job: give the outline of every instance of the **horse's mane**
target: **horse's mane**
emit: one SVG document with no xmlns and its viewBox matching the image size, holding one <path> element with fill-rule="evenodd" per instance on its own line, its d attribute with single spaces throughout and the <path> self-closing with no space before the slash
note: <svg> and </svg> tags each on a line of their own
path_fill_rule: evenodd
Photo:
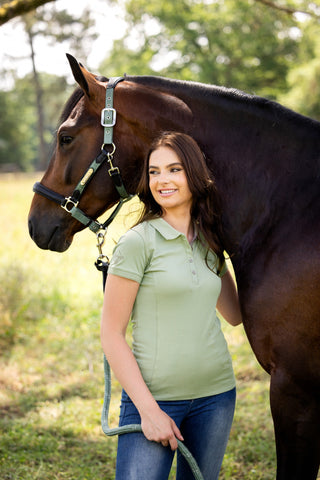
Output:
<svg viewBox="0 0 320 480">
<path fill-rule="evenodd" d="M 245 110 L 248 114 L 266 118 L 267 117 L 273 121 L 280 118 L 303 128 L 315 127 L 320 130 L 320 123 L 308 117 L 304 116 L 289 109 L 272 100 L 262 97 L 244 92 L 238 89 L 200 83 L 198 82 L 172 79 L 159 76 L 136 76 L 126 75 L 124 79 L 138 84 L 167 93 L 176 94 L 179 98 L 196 102 L 205 103 L 216 108 L 220 106 L 223 107 L 227 103 L 232 104 L 232 109 L 241 111 Z M 66 103 L 60 118 L 60 124 L 66 120 L 75 106 L 84 94 L 82 88 L 76 88 Z M 107 77 L 96 77 L 101 81 L 108 81 Z"/>
<path fill-rule="evenodd" d="M 226 104 L 226 102 L 232 102 L 234 109 L 240 109 L 242 112 L 245 107 L 248 114 L 258 114 L 265 117 L 268 116 L 273 119 L 278 117 L 297 124 L 310 126 L 312 125 L 320 128 L 320 123 L 310 118 L 300 114 L 272 100 L 262 97 L 244 92 L 238 89 L 200 83 L 192 81 L 177 80 L 158 76 L 126 76 L 126 80 L 134 82 L 151 88 L 155 88 L 163 92 L 169 92 L 177 95 L 181 98 L 190 98 L 195 101 L 205 102 L 216 106 Z"/>
</svg>

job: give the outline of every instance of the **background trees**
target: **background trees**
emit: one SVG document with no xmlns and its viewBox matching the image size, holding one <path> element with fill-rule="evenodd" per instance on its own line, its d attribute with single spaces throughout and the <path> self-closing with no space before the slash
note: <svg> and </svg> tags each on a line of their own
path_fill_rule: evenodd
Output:
<svg viewBox="0 0 320 480">
<path fill-rule="evenodd" d="M 278 95 L 278 100 L 282 103 L 289 105 L 293 109 L 304 114 L 320 120 L 320 46 L 319 21 L 311 20 L 303 24 L 301 30 L 301 39 L 299 43 L 299 47 L 297 59 L 295 63 L 289 70 L 287 76 L 287 91 Z"/>
<path fill-rule="evenodd" d="M 137 59 L 142 57 L 147 63 L 147 71 L 169 76 L 234 87 L 275 99 L 288 90 L 288 72 L 296 67 L 297 62 L 303 58 L 308 63 L 314 54 L 309 44 L 309 50 L 305 46 L 312 29 L 311 38 L 316 38 L 319 31 L 319 20 L 310 2 L 286 2 L 281 2 L 283 8 L 273 8 L 272 2 L 251 0 L 201 1 L 182 0 L 159 2 L 155 0 L 126 0 L 126 8 L 129 28 L 125 36 L 115 44 L 115 48 L 108 59 L 101 66 L 104 73 L 115 68 L 125 71 L 131 66 L 130 57 L 133 57 L 133 66 L 137 65 Z M 302 7 L 302 3 L 307 11 L 309 7 L 310 15 L 295 13 L 294 5 Z M 303 48 L 304 54 L 299 53 Z"/>
<path fill-rule="evenodd" d="M 278 101 L 304 114 L 320 119 L 320 63 L 319 34 L 320 4 L 306 0 L 174 0 L 123 0 L 122 7 L 125 11 L 127 27 L 121 38 L 113 42 L 113 47 L 96 71 L 107 76 L 124 74 L 154 74 L 233 87 Z M 65 42 L 69 51 L 85 64 L 94 39 L 98 34 L 92 19 L 92 13 L 98 0 L 88 1 L 88 9 L 80 16 L 74 16 L 67 13 L 61 2 L 51 3 L 18 18 L 13 22 L 23 22 L 30 48 L 30 74 L 23 79 L 16 79 L 9 91 L 0 92 L 0 166 L 9 163 L 21 169 L 45 168 L 52 138 L 62 105 L 71 91 L 64 77 L 53 77 L 37 70 L 37 39 L 50 37 L 55 44 Z M 3 7 L 9 4 L 9 0 L 0 0 L 0 24 Z M 119 1 L 108 0 L 108 4 L 119 8 Z M 16 112 L 23 121 L 19 126 L 15 120 Z M 30 2 L 22 2 L 28 9 Z"/>
<path fill-rule="evenodd" d="M 13 90 L 3 93 L 0 105 L 4 112 L 8 109 L 8 120 L 4 114 L 0 123 L 6 123 L 6 128 L 0 130 L 0 166 L 4 170 L 14 170 L 18 168 L 23 170 L 34 169 L 45 169 L 47 164 L 54 131 L 63 104 L 70 90 L 64 77 L 57 77 L 38 72 L 36 57 L 36 38 L 48 38 L 54 43 L 67 42 L 71 51 L 80 57 L 86 57 L 89 52 L 90 44 L 97 34 L 92 30 L 93 24 L 89 10 L 85 10 L 81 17 L 72 16 L 65 10 L 58 10 L 50 5 L 50 8 L 41 8 L 23 15 L 19 20 L 24 26 L 26 40 L 29 46 L 31 73 L 23 79 L 16 79 Z M 17 151 L 21 152 L 18 158 L 14 161 L 13 154 Z M 15 117 L 9 114 L 14 109 L 16 113 Z M 5 133 L 8 129 L 11 124 L 9 135 Z M 19 118 L 23 118 L 22 126 Z M 1 148 L 3 144 L 7 148 Z"/>
</svg>

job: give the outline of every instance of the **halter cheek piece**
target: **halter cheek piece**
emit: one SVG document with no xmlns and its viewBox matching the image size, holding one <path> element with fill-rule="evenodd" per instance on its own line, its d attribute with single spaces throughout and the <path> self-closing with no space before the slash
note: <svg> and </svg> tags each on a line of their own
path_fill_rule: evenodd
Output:
<svg viewBox="0 0 320 480">
<path fill-rule="evenodd" d="M 74 218 L 92 231 L 97 234 L 98 242 L 97 246 L 100 253 L 96 265 L 99 269 L 99 263 L 105 258 L 102 254 L 101 248 L 104 242 L 106 230 L 117 214 L 124 203 L 134 196 L 127 192 L 123 183 L 119 168 L 113 166 L 113 156 L 116 149 L 113 139 L 113 128 L 116 123 L 116 111 L 113 107 L 113 99 L 114 89 L 118 83 L 124 80 L 124 77 L 115 77 L 109 79 L 106 91 L 106 100 L 105 107 L 101 113 L 101 124 L 104 128 L 104 141 L 100 153 L 93 161 L 75 188 L 71 196 L 67 197 L 53 191 L 39 182 L 36 182 L 33 187 L 34 192 L 58 204 Z M 83 212 L 78 206 L 83 193 L 97 171 L 106 161 L 109 165 L 108 172 L 118 193 L 120 198 L 116 207 L 104 223 L 100 223 Z"/>
</svg>

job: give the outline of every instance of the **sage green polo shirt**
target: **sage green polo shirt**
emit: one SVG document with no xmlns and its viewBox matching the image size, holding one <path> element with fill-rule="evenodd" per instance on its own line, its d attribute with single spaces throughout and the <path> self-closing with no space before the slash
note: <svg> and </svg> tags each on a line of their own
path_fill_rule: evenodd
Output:
<svg viewBox="0 0 320 480">
<path fill-rule="evenodd" d="M 205 262 L 206 250 L 197 236 L 191 246 L 186 237 L 172 227 L 161 217 L 135 226 L 121 237 L 114 251 L 109 270 L 111 274 L 134 280 L 140 284 L 132 312 L 133 334 L 133 351 L 145 381 L 156 400 L 175 400 L 192 399 L 222 393 L 234 388 L 235 382 L 230 354 L 216 314 L 216 304 L 221 288 L 221 278 L 208 268 Z M 211 252 L 209 259 L 213 266 L 217 258 Z"/>
</svg>

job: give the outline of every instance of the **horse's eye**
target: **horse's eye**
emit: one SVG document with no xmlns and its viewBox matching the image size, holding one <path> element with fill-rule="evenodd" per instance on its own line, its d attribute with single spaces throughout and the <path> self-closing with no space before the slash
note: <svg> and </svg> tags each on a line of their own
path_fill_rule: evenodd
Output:
<svg viewBox="0 0 320 480">
<path fill-rule="evenodd" d="M 61 146 L 69 145 L 73 140 L 73 137 L 65 135 L 62 135 L 59 140 Z"/>
</svg>

